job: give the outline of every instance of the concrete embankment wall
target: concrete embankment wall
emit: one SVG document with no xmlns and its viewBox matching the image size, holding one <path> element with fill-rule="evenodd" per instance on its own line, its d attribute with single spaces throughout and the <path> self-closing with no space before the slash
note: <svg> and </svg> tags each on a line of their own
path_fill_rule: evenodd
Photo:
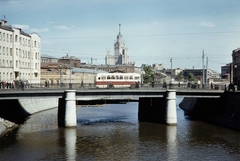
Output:
<svg viewBox="0 0 240 161">
<path fill-rule="evenodd" d="M 183 109 L 188 116 L 193 119 L 196 119 L 204 121 L 218 125 L 240 131 L 240 93 L 236 92 L 224 92 L 226 93 L 222 94 L 220 98 L 184 98 L 182 102 L 178 106 Z"/>
<path fill-rule="evenodd" d="M 29 99 L 4 100 L 0 100 L 0 135 L 6 131 L 6 130 L 10 129 L 16 125 L 17 124 L 21 124 L 25 122 L 27 117 L 35 113 L 39 112 L 53 108 L 56 108 L 58 105 L 58 98 L 27 98 Z"/>
</svg>

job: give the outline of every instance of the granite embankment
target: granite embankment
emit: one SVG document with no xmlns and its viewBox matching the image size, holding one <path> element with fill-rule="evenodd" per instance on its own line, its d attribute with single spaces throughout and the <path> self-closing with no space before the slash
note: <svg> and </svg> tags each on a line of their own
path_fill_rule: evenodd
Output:
<svg viewBox="0 0 240 161">
<path fill-rule="evenodd" d="M 1 136 L 14 129 L 18 127 L 19 125 L 24 123 L 29 116 L 35 113 L 39 112 L 53 108 L 56 108 L 58 105 L 58 99 L 56 98 L 30 98 L 28 99 L 8 100 L 0 100 L 1 107 L 0 110 L 0 136 Z"/>
<path fill-rule="evenodd" d="M 183 100 L 179 105 L 179 107 L 185 111 L 186 116 L 188 116 L 192 119 L 196 119 L 228 128 L 240 131 L 240 92 L 226 92 L 222 94 L 220 98 L 184 98 Z"/>
</svg>

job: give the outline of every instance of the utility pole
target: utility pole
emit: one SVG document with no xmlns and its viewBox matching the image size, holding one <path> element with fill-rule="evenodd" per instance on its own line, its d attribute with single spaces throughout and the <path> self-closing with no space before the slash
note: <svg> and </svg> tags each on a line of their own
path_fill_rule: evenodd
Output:
<svg viewBox="0 0 240 161">
<path fill-rule="evenodd" d="M 206 84 L 208 87 L 208 57 L 206 57 Z"/>
<path fill-rule="evenodd" d="M 172 83 L 172 58 L 170 59 L 171 65 L 171 76 L 170 79 L 171 77 L 170 84 L 171 87 Z"/>
<path fill-rule="evenodd" d="M 93 60 L 97 60 L 98 59 L 93 59 L 91 56 L 91 66 L 93 64 Z"/>
<path fill-rule="evenodd" d="M 71 56 L 69 56 L 70 60 L 70 66 L 69 64 L 70 70 L 70 76 L 69 89 L 72 89 L 72 71 L 71 60 Z"/>
<path fill-rule="evenodd" d="M 204 88 L 205 81 L 204 76 L 204 49 L 202 52 L 202 88 Z"/>
</svg>

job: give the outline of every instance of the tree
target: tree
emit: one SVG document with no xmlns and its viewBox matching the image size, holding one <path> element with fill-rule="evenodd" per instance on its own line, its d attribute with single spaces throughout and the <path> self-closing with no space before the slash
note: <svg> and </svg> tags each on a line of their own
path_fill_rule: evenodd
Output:
<svg viewBox="0 0 240 161">
<path fill-rule="evenodd" d="M 194 77 L 193 73 L 188 73 L 188 75 L 187 80 L 191 82 L 194 81 Z"/>
<path fill-rule="evenodd" d="M 182 71 L 178 73 L 176 78 L 177 78 L 178 81 L 182 81 L 184 78 L 183 72 Z"/>
<path fill-rule="evenodd" d="M 143 65 L 143 69 L 145 73 L 143 76 L 143 82 L 145 83 L 149 83 L 153 81 L 154 79 L 154 73 L 153 68 L 149 65 Z"/>
</svg>

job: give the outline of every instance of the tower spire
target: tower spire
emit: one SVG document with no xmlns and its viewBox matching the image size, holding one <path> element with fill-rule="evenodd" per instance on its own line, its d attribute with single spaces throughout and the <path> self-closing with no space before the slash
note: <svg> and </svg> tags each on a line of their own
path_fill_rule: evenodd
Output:
<svg viewBox="0 0 240 161">
<path fill-rule="evenodd" d="M 121 30 L 121 24 L 119 24 L 119 34 Z"/>
</svg>

